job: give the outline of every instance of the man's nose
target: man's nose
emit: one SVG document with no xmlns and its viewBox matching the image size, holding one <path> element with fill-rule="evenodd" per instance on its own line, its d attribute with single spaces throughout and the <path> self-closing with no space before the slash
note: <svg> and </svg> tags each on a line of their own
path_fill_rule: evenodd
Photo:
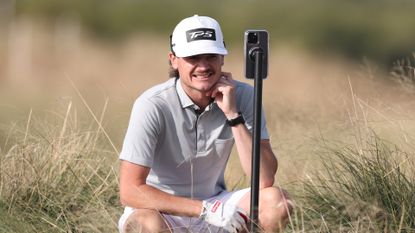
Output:
<svg viewBox="0 0 415 233">
<path fill-rule="evenodd" d="M 197 65 L 197 66 L 202 67 L 208 67 L 209 65 L 208 59 L 202 56 L 199 60 L 198 58 Z"/>
</svg>

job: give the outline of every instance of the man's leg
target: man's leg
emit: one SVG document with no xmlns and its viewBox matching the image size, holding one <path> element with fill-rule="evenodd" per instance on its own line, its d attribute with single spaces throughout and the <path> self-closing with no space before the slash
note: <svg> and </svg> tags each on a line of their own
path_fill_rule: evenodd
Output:
<svg viewBox="0 0 415 233">
<path fill-rule="evenodd" d="M 172 232 L 170 229 L 168 224 L 161 214 L 158 211 L 146 209 L 135 209 L 129 216 L 126 220 L 123 227 L 123 233 L 143 233 L 168 232 Z"/>
<path fill-rule="evenodd" d="M 282 232 L 289 219 L 290 212 L 292 211 L 293 206 L 291 201 L 288 196 L 287 192 L 283 190 L 276 187 L 270 187 L 259 190 L 259 210 L 258 215 L 260 227 L 264 232 Z M 249 213 L 250 209 L 250 192 L 243 196 L 238 205 L 244 209 Z"/>
</svg>

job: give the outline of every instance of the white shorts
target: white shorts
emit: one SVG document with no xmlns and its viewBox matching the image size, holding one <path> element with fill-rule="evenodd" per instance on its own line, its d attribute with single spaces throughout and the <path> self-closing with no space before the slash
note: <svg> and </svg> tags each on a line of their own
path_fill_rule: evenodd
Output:
<svg viewBox="0 0 415 233">
<path fill-rule="evenodd" d="M 222 232 L 227 232 L 222 229 L 215 226 L 211 225 L 200 219 L 196 217 L 187 217 L 171 215 L 165 214 L 161 214 L 171 227 L 174 233 L 201 232 L 217 233 Z M 245 189 L 229 192 L 223 191 L 219 194 L 206 200 L 220 200 L 224 203 L 229 203 L 233 205 L 237 205 L 237 204 L 245 194 L 249 192 L 251 188 L 245 188 Z M 120 217 L 118 226 L 120 233 L 124 233 L 123 232 L 124 225 L 127 219 L 136 209 L 129 207 L 125 207 L 123 215 Z"/>
</svg>

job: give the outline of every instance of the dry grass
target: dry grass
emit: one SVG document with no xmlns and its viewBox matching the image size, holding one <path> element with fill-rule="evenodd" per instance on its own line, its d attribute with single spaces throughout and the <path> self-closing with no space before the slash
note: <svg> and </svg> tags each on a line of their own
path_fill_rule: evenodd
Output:
<svg viewBox="0 0 415 233">
<path fill-rule="evenodd" d="M 47 232 L 51 231 L 78 232 L 115 232 L 117 219 L 121 213 L 117 195 L 117 151 L 121 147 L 133 100 L 146 88 L 167 79 L 167 40 L 149 35 L 137 35 L 123 44 L 113 45 L 101 44 L 84 36 L 82 29 L 72 28 L 76 33 L 65 42 L 57 39 L 62 38 L 64 30 L 51 30 L 20 20 L 14 29 L 0 37 L 0 59 L 7 62 L 0 64 L 0 170 L 0 211 L 9 219 L 4 228 L 8 232 Z M 292 48 L 273 45 L 270 60 L 270 78 L 264 82 L 264 103 L 272 143 L 280 161 L 277 184 L 291 191 L 296 195 L 301 194 L 293 187 L 302 187 L 301 182 L 309 180 L 313 173 L 324 168 L 319 154 L 327 143 L 337 143 L 362 149 L 374 131 L 382 138 L 404 151 L 414 151 L 415 130 L 413 93 L 404 91 L 401 87 L 381 77 L 386 75 L 370 66 L 355 65 L 338 58 L 311 55 Z M 226 58 L 224 70 L 232 72 L 236 79 L 243 80 L 243 57 L 241 48 L 229 47 L 230 55 Z M 242 175 L 235 152 L 225 174 L 230 188 L 248 186 L 248 180 Z M 306 203 L 298 201 L 298 212 L 291 218 L 291 232 L 303 232 L 306 228 Z M 313 232 L 327 232 L 334 228 L 328 220 L 321 218 Z M 364 228 L 356 228 L 351 232 L 368 232 L 367 225 L 355 225 Z M 15 224 L 21 221 L 25 224 Z"/>
<path fill-rule="evenodd" d="M 72 102 L 68 102 L 66 114 L 56 113 L 56 115 L 48 114 L 41 118 L 36 117 L 30 112 L 25 127 L 17 126 L 8 134 L 9 140 L 2 147 L 0 162 L 1 177 L 0 181 L 1 189 L 2 210 L 13 216 L 17 216 L 29 225 L 33 232 L 47 232 L 51 230 L 58 232 L 104 232 L 110 229 L 115 229 L 118 200 L 117 189 L 117 171 L 113 163 L 116 153 L 102 144 L 106 143 L 100 127 L 89 127 L 81 126 L 72 108 Z M 21 231 L 17 228 L 13 231 Z"/>
</svg>

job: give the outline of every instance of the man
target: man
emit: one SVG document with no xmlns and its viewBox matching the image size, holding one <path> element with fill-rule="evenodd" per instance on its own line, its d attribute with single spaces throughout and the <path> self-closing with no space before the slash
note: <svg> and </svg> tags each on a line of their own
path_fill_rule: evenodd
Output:
<svg viewBox="0 0 415 233">
<path fill-rule="evenodd" d="M 249 177 L 251 173 L 251 159 L 253 112 L 253 88 L 246 84 L 233 80 L 231 73 L 221 72 L 227 52 L 220 27 L 217 21 L 209 17 L 196 15 L 183 20 L 175 27 L 171 39 L 171 50 L 168 55 L 171 67 L 177 76 L 144 92 L 134 104 L 129 125 L 120 156 L 120 198 L 125 210 L 119 221 L 119 229 L 121 233 L 134 232 L 241 232 L 247 229 L 250 204 L 250 188 L 231 192 L 225 191 L 224 170 L 234 143 L 237 149 L 240 162 L 244 172 Z M 291 203 L 280 189 L 273 187 L 278 162 L 272 151 L 264 119 L 262 119 L 260 177 L 259 216 L 260 228 L 267 232 L 274 232 L 282 229 L 287 221 Z"/>
</svg>

